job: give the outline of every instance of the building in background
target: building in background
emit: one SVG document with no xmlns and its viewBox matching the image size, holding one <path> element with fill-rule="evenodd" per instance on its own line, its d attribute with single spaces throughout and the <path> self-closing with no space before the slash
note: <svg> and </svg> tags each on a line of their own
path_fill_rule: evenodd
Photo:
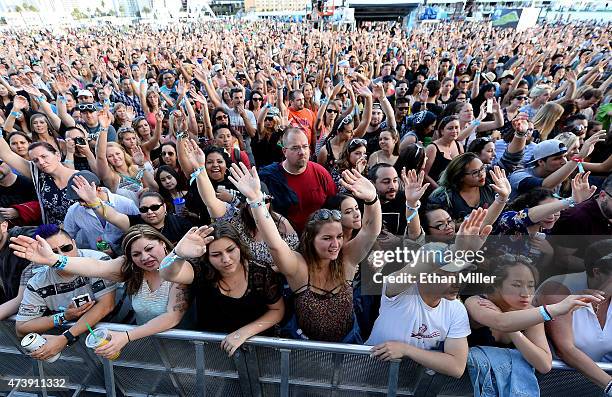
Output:
<svg viewBox="0 0 612 397">
<path fill-rule="evenodd" d="M 266 12 L 289 11 L 304 11 L 310 3 L 310 0 L 244 0 L 244 6 L 245 12 Z"/>
</svg>

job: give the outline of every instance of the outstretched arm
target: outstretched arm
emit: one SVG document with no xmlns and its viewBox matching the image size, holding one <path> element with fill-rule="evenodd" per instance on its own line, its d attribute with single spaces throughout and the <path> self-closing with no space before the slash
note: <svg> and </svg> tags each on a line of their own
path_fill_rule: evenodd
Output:
<svg viewBox="0 0 612 397">
<path fill-rule="evenodd" d="M 236 164 L 232 164 L 230 180 L 247 199 L 252 211 L 259 232 L 261 232 L 263 240 L 267 244 L 271 254 L 280 271 L 290 280 L 297 275 L 299 270 L 301 255 L 292 250 L 282 238 L 265 204 L 264 198 L 261 190 L 259 178 L 257 172 L 254 167 L 249 171 L 242 162 L 239 168 Z"/>
</svg>

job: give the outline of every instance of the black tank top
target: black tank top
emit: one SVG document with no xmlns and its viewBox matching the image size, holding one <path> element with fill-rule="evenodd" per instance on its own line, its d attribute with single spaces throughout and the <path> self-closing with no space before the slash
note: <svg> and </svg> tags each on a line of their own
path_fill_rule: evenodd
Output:
<svg viewBox="0 0 612 397">
<path fill-rule="evenodd" d="M 436 143 L 431 143 L 436 149 L 436 155 L 434 161 L 428 174 L 433 180 L 438 181 L 441 174 L 452 160 L 445 157 L 444 152 L 440 151 Z M 461 150 L 458 141 L 454 141 L 460 154 Z"/>
</svg>

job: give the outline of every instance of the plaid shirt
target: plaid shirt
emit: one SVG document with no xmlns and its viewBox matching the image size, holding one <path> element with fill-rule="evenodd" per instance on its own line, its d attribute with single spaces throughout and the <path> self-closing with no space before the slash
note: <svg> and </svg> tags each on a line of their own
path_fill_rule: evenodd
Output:
<svg viewBox="0 0 612 397">
<path fill-rule="evenodd" d="M 131 97 L 122 92 L 118 91 L 114 91 L 113 96 L 114 102 L 119 102 L 124 104 L 127 106 L 132 106 L 137 117 L 145 117 L 139 97 L 136 95 Z"/>
</svg>

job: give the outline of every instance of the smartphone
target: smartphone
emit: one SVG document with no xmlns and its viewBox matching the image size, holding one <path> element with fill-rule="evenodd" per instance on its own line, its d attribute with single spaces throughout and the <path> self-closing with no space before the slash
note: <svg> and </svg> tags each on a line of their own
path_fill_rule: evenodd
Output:
<svg viewBox="0 0 612 397">
<path fill-rule="evenodd" d="M 72 299 L 76 307 L 80 307 L 85 304 L 91 301 L 91 298 L 89 294 L 87 292 L 86 294 L 80 295 Z"/>
<path fill-rule="evenodd" d="M 487 99 L 486 108 L 486 112 L 490 114 L 493 113 L 493 99 L 491 98 L 492 99 Z"/>
</svg>

